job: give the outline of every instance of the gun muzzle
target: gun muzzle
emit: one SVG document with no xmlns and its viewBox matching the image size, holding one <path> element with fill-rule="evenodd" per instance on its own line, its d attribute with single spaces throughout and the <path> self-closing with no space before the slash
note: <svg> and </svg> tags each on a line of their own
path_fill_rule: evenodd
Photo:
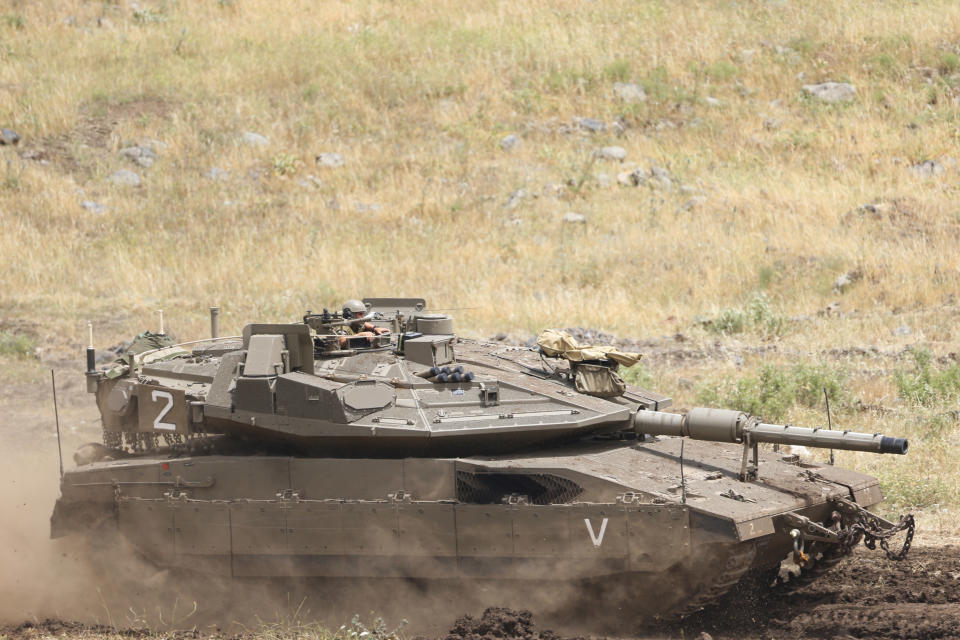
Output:
<svg viewBox="0 0 960 640">
<path fill-rule="evenodd" d="M 651 411 L 637 411 L 634 420 L 634 428 L 640 434 L 682 436 L 700 440 L 741 443 L 749 436 L 750 442 L 757 442 L 882 453 L 907 454 L 908 440 L 875 434 L 769 424 L 763 423 L 756 418 L 740 411 L 706 408 L 693 408 L 685 415 Z"/>
</svg>

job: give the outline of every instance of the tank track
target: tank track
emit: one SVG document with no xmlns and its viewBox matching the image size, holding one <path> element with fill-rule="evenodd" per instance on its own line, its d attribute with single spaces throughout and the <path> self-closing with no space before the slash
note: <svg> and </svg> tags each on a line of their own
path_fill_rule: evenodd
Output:
<svg viewBox="0 0 960 640">
<path fill-rule="evenodd" d="M 737 585 L 751 569 L 752 562 L 757 552 L 756 543 L 743 543 L 733 547 L 724 564 L 722 571 L 716 575 L 712 584 L 694 595 L 679 609 L 663 617 L 665 621 L 676 621 L 698 612 L 721 598 Z"/>
</svg>

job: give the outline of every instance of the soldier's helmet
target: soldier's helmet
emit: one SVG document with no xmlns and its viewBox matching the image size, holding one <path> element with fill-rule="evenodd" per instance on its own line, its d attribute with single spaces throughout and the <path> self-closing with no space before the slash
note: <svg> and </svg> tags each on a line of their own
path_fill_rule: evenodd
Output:
<svg viewBox="0 0 960 640">
<path fill-rule="evenodd" d="M 367 309 L 362 301 L 356 299 L 352 299 L 345 302 L 343 306 L 343 316 L 348 319 L 361 317 L 366 314 Z"/>
</svg>

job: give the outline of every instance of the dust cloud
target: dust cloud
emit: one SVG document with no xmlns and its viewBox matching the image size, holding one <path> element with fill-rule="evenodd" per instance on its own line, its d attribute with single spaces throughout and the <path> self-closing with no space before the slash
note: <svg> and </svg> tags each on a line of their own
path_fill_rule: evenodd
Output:
<svg viewBox="0 0 960 640">
<path fill-rule="evenodd" d="M 335 629 L 357 616 L 368 626 L 379 616 L 390 629 L 402 625 L 405 634 L 443 635 L 457 616 L 492 606 L 525 606 L 548 618 L 560 611 L 569 595 L 562 587 L 543 585 L 506 590 L 503 584 L 459 581 L 425 583 L 407 579 L 328 580 L 237 580 L 162 570 L 141 559 L 122 539 L 86 541 L 77 535 L 51 541 L 48 522 L 59 491 L 58 465 L 55 438 L 32 444 L 20 437 L 7 444 L 0 483 L 0 557 L 3 569 L 0 579 L 0 627 L 45 619 L 70 620 L 115 628 L 144 627 L 153 629 L 202 628 L 241 631 L 269 624 L 318 624 Z M 65 466 L 72 467 L 71 453 L 82 440 L 64 446 Z"/>
</svg>

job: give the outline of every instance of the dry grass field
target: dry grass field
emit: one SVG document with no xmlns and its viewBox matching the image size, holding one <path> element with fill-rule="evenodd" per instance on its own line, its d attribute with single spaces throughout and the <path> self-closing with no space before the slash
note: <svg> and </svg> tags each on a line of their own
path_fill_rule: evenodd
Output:
<svg viewBox="0 0 960 640">
<path fill-rule="evenodd" d="M 356 296 L 424 296 L 434 308 L 453 309 L 462 334 L 523 340 L 547 326 L 588 327 L 637 341 L 650 358 L 630 376 L 673 395 L 681 408 L 704 402 L 751 408 L 794 424 L 826 424 L 821 387 L 831 388 L 835 425 L 911 437 L 911 453 L 903 459 L 838 452 L 838 463 L 880 475 L 892 514 L 909 508 L 920 514 L 921 540 L 960 535 L 960 367 L 960 250 L 960 3 L 942 0 L 908 3 L 885 0 L 598 1 L 154 0 L 1 0 L 0 10 L 0 124 L 21 138 L 0 148 L 0 377 L 10 395 L 79 355 L 91 320 L 101 349 L 157 324 L 156 309 L 164 309 L 168 330 L 185 339 L 205 336 L 208 306 L 221 305 L 223 332 L 237 333 L 247 320 L 285 321 Z M 853 84 L 853 99 L 830 104 L 811 95 L 802 86 L 830 81 Z M 114 183 L 120 169 L 137 173 L 140 186 Z M 605 147 L 622 147 L 623 160 L 597 153 Z M 641 88 L 626 100 L 622 83 Z"/>
</svg>

